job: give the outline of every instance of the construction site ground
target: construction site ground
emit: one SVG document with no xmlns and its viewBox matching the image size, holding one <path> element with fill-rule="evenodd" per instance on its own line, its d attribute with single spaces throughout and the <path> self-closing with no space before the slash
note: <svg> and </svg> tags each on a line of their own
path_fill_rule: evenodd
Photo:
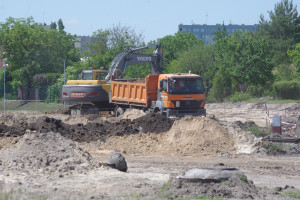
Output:
<svg viewBox="0 0 300 200">
<path fill-rule="evenodd" d="M 0 199 L 137 199 L 293 199 L 300 199 L 300 143 L 273 143 L 263 139 L 271 135 L 271 120 L 274 114 L 282 116 L 283 125 L 282 130 L 282 136 L 297 138 L 295 125 L 299 119 L 300 109 L 300 103 L 276 104 L 246 103 L 223 103 L 221 104 L 206 104 L 207 117 L 190 117 L 174 120 L 152 113 L 147 114 L 138 110 L 132 110 L 117 118 L 110 116 L 108 112 L 102 112 L 98 115 L 75 116 L 65 115 L 63 110 L 46 114 L 34 111 L 20 112 L 0 112 Z M 202 182 L 178 184 L 176 177 L 193 168 L 221 166 L 236 168 L 245 173 L 246 177 L 233 177 L 228 180 L 217 183 L 206 183 Z M 128 172 L 122 172 L 108 166 L 109 154 L 112 150 L 119 152 L 125 157 L 128 168 Z"/>
</svg>

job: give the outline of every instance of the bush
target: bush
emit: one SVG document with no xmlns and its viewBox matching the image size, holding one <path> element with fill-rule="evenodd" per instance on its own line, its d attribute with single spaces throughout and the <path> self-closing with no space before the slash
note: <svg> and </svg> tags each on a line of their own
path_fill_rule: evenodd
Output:
<svg viewBox="0 0 300 200">
<path fill-rule="evenodd" d="M 282 99 L 300 99 L 300 81 L 295 80 L 291 81 L 282 81 L 273 83 L 274 89 L 276 93 L 277 98 Z"/>
<path fill-rule="evenodd" d="M 209 97 L 213 99 L 214 98 L 217 100 L 215 101 L 221 102 L 228 96 L 230 95 L 232 91 L 232 86 L 231 88 L 232 83 L 230 77 L 224 73 L 221 73 L 219 70 L 215 75 L 214 79 L 213 80 L 213 84 L 212 88 L 210 92 L 213 97 Z"/>
<path fill-rule="evenodd" d="M 239 102 L 246 101 L 252 98 L 252 96 L 250 94 L 246 93 L 236 92 L 236 93 L 226 98 L 226 101 L 233 102 Z"/>
</svg>

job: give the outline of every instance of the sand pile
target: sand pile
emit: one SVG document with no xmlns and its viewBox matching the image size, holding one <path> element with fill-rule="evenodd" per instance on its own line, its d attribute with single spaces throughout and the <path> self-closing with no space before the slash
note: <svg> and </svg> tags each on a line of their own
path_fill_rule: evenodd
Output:
<svg viewBox="0 0 300 200">
<path fill-rule="evenodd" d="M 216 122 L 208 118 L 198 117 L 191 118 L 185 118 L 175 121 L 171 129 L 167 132 L 160 134 L 154 134 L 152 133 L 146 134 L 126 135 L 121 138 L 116 136 L 110 137 L 104 145 L 104 148 L 111 149 L 123 152 L 128 154 L 139 155 L 168 156 L 181 156 L 216 155 L 221 153 L 234 152 L 234 141 L 231 135 L 226 131 Z"/>
<path fill-rule="evenodd" d="M 142 110 L 134 109 L 129 109 L 131 110 L 126 110 L 126 112 L 121 116 L 119 117 L 122 119 L 128 119 L 133 120 L 143 116 L 147 114 Z"/>
<path fill-rule="evenodd" d="M 88 169 L 92 167 L 92 158 L 89 153 L 85 151 L 80 148 L 72 141 L 63 137 L 57 133 L 50 132 L 46 133 L 27 133 L 20 139 L 18 143 L 9 147 L 5 148 L 0 151 L 0 163 L 2 169 L 21 169 L 27 171 L 58 172 L 79 171 Z"/>
</svg>

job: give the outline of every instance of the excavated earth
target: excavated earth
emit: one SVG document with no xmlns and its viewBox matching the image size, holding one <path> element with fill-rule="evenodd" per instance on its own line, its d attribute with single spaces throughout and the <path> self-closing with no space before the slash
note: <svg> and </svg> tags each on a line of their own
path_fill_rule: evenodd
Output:
<svg viewBox="0 0 300 200">
<path fill-rule="evenodd" d="M 266 110 L 270 113 L 280 113 L 284 116 L 283 120 L 291 124 L 296 123 L 300 113 L 300 104 L 278 105 L 240 104 L 213 104 L 207 105 L 208 117 L 193 117 L 183 118 L 175 121 L 154 113 L 145 113 L 135 110 L 129 111 L 119 118 L 111 117 L 106 113 L 102 115 L 70 116 L 53 112 L 48 114 L 25 112 L 12 112 L 0 113 L 0 190 L 0 199 L 202 199 L 215 197 L 222 199 L 296 199 L 300 194 L 300 145 L 289 143 L 274 143 L 263 140 L 270 129 L 267 125 Z M 241 170 L 246 176 L 234 176 L 218 183 L 214 182 L 182 182 L 175 177 L 192 168 L 207 167 L 217 165 L 223 165 Z M 110 168 L 107 164 L 110 151 L 121 152 L 127 161 L 128 169 L 126 173 Z M 281 135 L 296 137 L 296 133 L 294 129 L 287 128 Z"/>
<path fill-rule="evenodd" d="M 10 126 L 4 125 L 6 124 L 2 122 L 0 125 L 0 137 L 14 137 L 23 136 L 27 130 L 39 132 L 39 133 L 56 132 L 60 133 L 63 136 L 74 141 L 81 142 L 101 141 L 105 142 L 109 137 L 114 136 L 121 136 L 140 133 L 140 132 L 147 133 L 149 132 L 154 133 L 161 133 L 167 131 L 172 127 L 173 121 L 159 114 L 151 113 L 136 119 L 132 121 L 129 119 L 123 119 L 119 121 L 112 123 L 107 121 L 103 121 L 94 123 L 90 123 L 85 125 L 83 123 L 71 124 L 64 123 L 62 120 L 48 117 L 46 116 L 42 116 L 36 119 L 35 122 L 27 122 L 26 120 L 20 121 Z M 10 115 L 9 118 L 13 118 Z"/>
</svg>

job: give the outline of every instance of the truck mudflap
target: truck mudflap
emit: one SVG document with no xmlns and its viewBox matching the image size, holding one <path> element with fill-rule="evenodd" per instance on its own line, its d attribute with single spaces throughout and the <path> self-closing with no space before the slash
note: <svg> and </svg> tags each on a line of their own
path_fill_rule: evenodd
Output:
<svg viewBox="0 0 300 200">
<path fill-rule="evenodd" d="M 170 109 L 166 109 L 166 117 L 172 117 L 172 116 L 180 118 L 182 117 L 197 116 L 206 116 L 206 109 L 202 108 L 201 109 L 187 110 Z"/>
<path fill-rule="evenodd" d="M 108 94 L 102 87 L 101 85 L 63 85 L 62 90 L 62 99 L 68 104 L 70 104 L 82 102 L 97 102 L 95 103 L 108 102 L 109 101 Z"/>
</svg>

